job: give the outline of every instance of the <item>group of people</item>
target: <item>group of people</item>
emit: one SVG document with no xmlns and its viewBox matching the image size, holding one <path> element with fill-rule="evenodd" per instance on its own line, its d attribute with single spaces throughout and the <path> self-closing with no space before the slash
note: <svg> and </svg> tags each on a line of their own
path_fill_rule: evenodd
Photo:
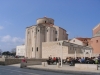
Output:
<svg viewBox="0 0 100 75">
<path fill-rule="evenodd" d="M 76 65 L 75 64 L 75 63 L 79 63 L 83 64 L 81 63 L 86 64 L 100 64 L 100 58 L 94 57 L 88 58 L 90 57 L 84 57 L 86 58 L 82 57 L 84 58 L 78 57 L 76 59 L 74 58 L 68 57 L 70 58 L 66 58 L 66 62 L 70 64 L 70 66 Z"/>
<path fill-rule="evenodd" d="M 98 57 L 90 57 L 92 58 L 86 57 L 85 58 L 83 57 L 84 58 L 78 57 L 76 59 L 71 57 L 67 57 L 66 59 L 63 59 L 62 63 L 63 61 L 63 64 L 67 63 L 71 65 L 69 66 L 74 66 L 76 62 L 77 63 L 91 64 L 100 64 L 100 53 Z M 61 63 L 61 61 L 60 57 L 52 57 L 54 58 L 50 57 L 49 57 L 47 61 L 48 64 L 51 65 L 49 64 L 53 64 L 56 63 L 54 64 Z"/>
<path fill-rule="evenodd" d="M 54 58 L 50 57 L 49 57 L 47 61 L 48 65 L 56 63 L 54 64 L 56 64 L 61 61 L 60 57 L 52 57 Z"/>
</svg>

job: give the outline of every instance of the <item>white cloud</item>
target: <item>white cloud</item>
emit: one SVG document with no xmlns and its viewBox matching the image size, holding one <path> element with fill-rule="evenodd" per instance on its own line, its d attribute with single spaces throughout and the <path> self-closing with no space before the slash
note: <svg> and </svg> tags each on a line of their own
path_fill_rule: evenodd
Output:
<svg viewBox="0 0 100 75">
<path fill-rule="evenodd" d="M 6 36 L 1 37 L 1 41 L 3 42 L 7 42 L 11 41 L 11 36 L 10 35 L 6 35 Z"/>
<path fill-rule="evenodd" d="M 9 35 L 4 35 L 6 36 L 0 36 L 0 48 L 5 51 L 11 50 L 13 48 L 17 48 L 15 47 L 24 43 L 24 39 L 23 39 L 19 37 L 13 37 Z"/>
<path fill-rule="evenodd" d="M 0 26 L 0 30 L 1 30 L 5 27 L 2 26 Z"/>
<path fill-rule="evenodd" d="M 24 42 L 24 39 L 22 39 L 18 37 L 13 37 L 12 40 L 12 42 L 16 42 L 14 43 L 19 42 Z"/>
<path fill-rule="evenodd" d="M 1 42 L 12 43 L 21 43 L 22 42 L 23 44 L 24 40 L 24 39 L 17 37 L 11 37 L 10 35 L 6 35 L 6 36 L 1 37 Z"/>
</svg>

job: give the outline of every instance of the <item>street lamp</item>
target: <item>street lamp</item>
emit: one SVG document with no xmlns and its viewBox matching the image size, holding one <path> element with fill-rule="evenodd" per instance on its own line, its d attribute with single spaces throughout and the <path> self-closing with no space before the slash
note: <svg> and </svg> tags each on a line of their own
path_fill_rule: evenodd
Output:
<svg viewBox="0 0 100 75">
<path fill-rule="evenodd" d="M 83 47 L 83 51 L 84 57 L 85 59 L 85 51 L 86 47 Z"/>
<path fill-rule="evenodd" d="M 63 41 L 59 41 L 61 45 L 61 68 L 62 66 L 62 59 L 63 55 L 62 46 Z"/>
<path fill-rule="evenodd" d="M 90 51 L 90 59 L 92 56 L 92 50 L 94 49 L 90 48 L 89 47 Z"/>
<path fill-rule="evenodd" d="M 76 48 L 74 46 L 75 56 L 75 60 L 76 58 Z"/>
<path fill-rule="evenodd" d="M 75 54 L 75 60 L 76 58 L 76 53 L 77 45 L 75 45 L 77 44 L 73 45 Z"/>
</svg>

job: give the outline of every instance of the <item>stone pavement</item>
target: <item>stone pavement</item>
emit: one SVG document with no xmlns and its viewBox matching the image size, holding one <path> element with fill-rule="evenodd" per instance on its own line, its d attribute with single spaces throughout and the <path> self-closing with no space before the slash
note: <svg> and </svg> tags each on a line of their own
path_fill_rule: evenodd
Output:
<svg viewBox="0 0 100 75">
<path fill-rule="evenodd" d="M 25 67 L 28 69 L 41 70 L 49 71 L 58 72 L 66 73 L 69 74 L 67 73 L 75 74 L 79 74 L 83 75 L 81 74 L 86 75 L 92 75 L 90 74 L 95 75 L 100 75 L 100 70 L 85 70 L 77 69 L 73 66 L 65 65 L 62 66 L 64 67 L 59 67 L 58 69 L 57 65 L 48 65 L 44 67 L 43 65 L 33 65 Z"/>
<path fill-rule="evenodd" d="M 76 75 L 100 75 L 100 70 L 94 70 L 96 71 L 92 70 L 84 70 L 86 69 L 83 70 L 77 69 L 73 66 L 65 65 L 63 65 L 63 67 L 58 68 L 57 65 L 48 65 L 44 67 L 43 65 L 33 65 L 26 67 L 26 69 L 39 70 L 48 71 L 60 73 L 64 73 Z M 8 66 L 20 67 L 20 64 L 15 64 L 14 65 L 10 65 Z"/>
<path fill-rule="evenodd" d="M 7 66 L 19 67 L 20 67 L 20 64 L 11 64 L 13 65 L 9 65 Z"/>
</svg>

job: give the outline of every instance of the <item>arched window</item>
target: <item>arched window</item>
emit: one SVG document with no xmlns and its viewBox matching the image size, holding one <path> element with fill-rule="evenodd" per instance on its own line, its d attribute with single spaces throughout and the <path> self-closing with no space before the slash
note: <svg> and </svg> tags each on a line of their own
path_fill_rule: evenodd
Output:
<svg viewBox="0 0 100 75">
<path fill-rule="evenodd" d="M 57 31 L 55 31 L 55 34 L 57 34 Z"/>
</svg>

